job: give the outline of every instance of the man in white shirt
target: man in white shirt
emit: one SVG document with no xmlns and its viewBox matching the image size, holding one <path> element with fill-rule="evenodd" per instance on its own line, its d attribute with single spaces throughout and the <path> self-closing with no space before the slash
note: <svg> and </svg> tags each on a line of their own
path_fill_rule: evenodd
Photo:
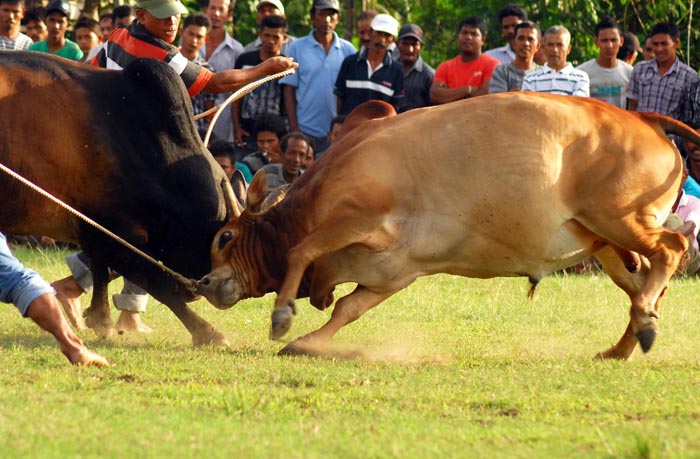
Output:
<svg viewBox="0 0 700 459">
<path fill-rule="evenodd" d="M 543 40 L 547 61 L 543 67 L 532 72 L 524 77 L 522 91 L 532 91 L 563 95 L 570 95 L 587 97 L 590 95 L 588 75 L 583 71 L 575 69 L 567 60 L 572 48 L 570 43 L 571 37 L 570 32 L 564 26 L 559 25 L 551 27 L 544 32 Z"/>
<path fill-rule="evenodd" d="M 500 63 L 505 64 L 512 62 L 515 58 L 514 40 L 515 38 L 515 26 L 523 21 L 527 20 L 527 13 L 522 6 L 515 4 L 510 4 L 499 10 L 498 19 L 501 24 L 503 37 L 507 42 L 505 46 L 494 48 L 487 51 L 484 53 L 497 59 Z"/>
</svg>

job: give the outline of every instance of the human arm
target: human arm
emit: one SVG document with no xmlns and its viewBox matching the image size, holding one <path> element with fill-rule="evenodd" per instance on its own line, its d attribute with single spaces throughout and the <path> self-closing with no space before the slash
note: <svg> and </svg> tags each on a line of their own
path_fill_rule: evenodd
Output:
<svg viewBox="0 0 700 459">
<path fill-rule="evenodd" d="M 636 111 L 637 105 L 637 100 L 628 98 L 627 101 L 627 110 L 632 111 Z"/>
<path fill-rule="evenodd" d="M 284 97 L 285 108 L 286 108 L 290 131 L 300 131 L 297 118 L 296 103 L 296 87 L 288 85 L 284 85 L 283 91 Z"/>
<path fill-rule="evenodd" d="M 228 92 L 234 91 L 247 84 L 260 78 L 287 70 L 291 68 L 297 68 L 298 64 L 291 59 L 286 57 L 277 56 L 266 60 L 256 66 L 244 69 L 229 69 L 213 73 L 211 77 L 205 86 L 204 91 L 213 93 Z"/>
<path fill-rule="evenodd" d="M 478 87 L 468 86 L 470 85 L 453 88 L 448 87 L 447 83 L 440 81 L 434 79 L 430 89 L 430 99 L 433 104 L 443 104 L 466 98 L 471 97 L 474 88 L 478 89 Z"/>
<path fill-rule="evenodd" d="M 250 136 L 250 133 L 246 131 L 242 128 L 241 121 L 241 107 L 242 103 L 240 99 L 233 102 L 231 109 L 232 111 L 232 117 L 234 128 L 235 141 L 236 145 L 240 147 L 244 145 L 243 138 L 245 136 Z"/>
</svg>

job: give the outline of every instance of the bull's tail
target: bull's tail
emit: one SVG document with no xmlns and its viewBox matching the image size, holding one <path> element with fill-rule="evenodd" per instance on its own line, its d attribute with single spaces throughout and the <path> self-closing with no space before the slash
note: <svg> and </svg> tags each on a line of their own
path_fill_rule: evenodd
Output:
<svg viewBox="0 0 700 459">
<path fill-rule="evenodd" d="M 700 133 L 687 125 L 670 117 L 654 113 L 638 113 L 641 119 L 651 126 L 657 127 L 667 134 L 673 134 L 690 141 L 700 146 Z"/>
</svg>

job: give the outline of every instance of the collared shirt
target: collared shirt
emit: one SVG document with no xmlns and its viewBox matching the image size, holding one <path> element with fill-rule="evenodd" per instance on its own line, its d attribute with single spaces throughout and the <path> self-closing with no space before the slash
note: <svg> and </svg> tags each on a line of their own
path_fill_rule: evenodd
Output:
<svg viewBox="0 0 700 459">
<path fill-rule="evenodd" d="M 269 188 L 271 189 L 286 185 L 287 183 L 284 176 L 283 165 L 280 163 L 272 163 L 264 166 L 262 168 L 265 172 Z M 297 177 L 301 176 L 301 171 L 297 176 Z"/>
<path fill-rule="evenodd" d="M 700 81 L 686 85 L 682 94 L 678 119 L 692 127 L 694 130 L 700 128 Z"/>
<path fill-rule="evenodd" d="M 111 33 L 105 46 L 89 63 L 92 65 L 110 69 L 120 70 L 139 58 L 148 57 L 163 61 L 176 71 L 185 84 L 190 97 L 197 95 L 206 85 L 211 78 L 212 72 L 189 60 L 181 54 L 177 48 L 158 38 L 153 37 L 142 25 L 135 21 L 126 27 L 116 29 Z"/>
<path fill-rule="evenodd" d="M 542 67 L 526 75 L 523 80 L 522 91 L 532 91 L 563 95 L 569 95 L 587 97 L 590 95 L 589 86 L 589 78 L 586 72 L 575 69 L 571 63 L 567 63 L 565 67 L 558 71 L 552 69 L 546 64 Z"/>
<path fill-rule="evenodd" d="M 292 57 L 300 65 L 295 74 L 286 77 L 279 82 L 296 88 L 297 120 L 300 128 L 304 133 L 317 137 L 325 137 L 330 127 L 330 122 L 337 113 L 337 101 L 333 91 L 335 82 L 344 58 L 356 53 L 354 46 L 349 42 L 341 38 L 334 32 L 334 39 L 327 54 L 322 46 L 315 38 L 312 30 L 309 34 L 294 41 L 288 51 L 288 57 Z"/>
<path fill-rule="evenodd" d="M 590 97 L 606 102 L 622 109 L 626 109 L 626 101 L 625 92 L 633 70 L 632 66 L 623 61 L 618 58 L 616 66 L 612 68 L 608 68 L 600 66 L 596 59 L 592 59 L 576 67 L 578 70 L 582 70 L 588 74 L 590 83 Z"/>
<path fill-rule="evenodd" d="M 262 42 L 259 36 L 253 41 L 247 44 L 244 48 L 244 52 L 249 52 L 259 50 L 262 48 Z M 280 49 L 280 53 L 286 56 L 290 45 L 294 42 L 297 38 L 293 36 L 288 36 L 286 41 L 281 45 Z"/>
<path fill-rule="evenodd" d="M 485 55 L 486 54 L 495 58 L 499 60 L 500 63 L 505 64 L 512 62 L 516 57 L 514 51 L 509 44 L 506 45 L 501 47 L 495 48 L 485 51 Z"/>
<path fill-rule="evenodd" d="M 361 104 L 370 100 L 382 100 L 391 104 L 398 109 L 398 100 L 403 97 L 404 85 L 403 69 L 400 63 L 393 60 L 389 52 L 385 52 L 384 60 L 373 71 L 367 58 L 368 50 L 364 48 L 359 52 L 346 58 L 342 64 L 335 83 L 334 93 L 343 101 L 342 106 L 343 114 L 347 114 L 354 108 Z"/>
<path fill-rule="evenodd" d="M 678 119 L 682 93 L 685 87 L 700 80 L 696 71 L 676 58 L 669 70 L 661 77 L 656 59 L 641 62 L 635 65 L 628 86 L 626 97 L 637 101 L 636 111 L 643 112 L 653 112 L 673 117 Z"/>
<path fill-rule="evenodd" d="M 226 32 L 224 41 L 218 45 L 208 60 L 209 64 L 213 72 L 218 72 L 235 68 L 235 62 L 239 55 L 243 53 L 243 45 Z M 234 142 L 233 124 L 231 111 L 232 105 L 222 111 L 213 130 L 214 135 L 219 139 Z M 219 93 L 215 95 L 215 104 L 220 105 L 233 93 L 229 92 Z M 199 50 L 202 57 L 206 58 L 206 44 Z"/>
<path fill-rule="evenodd" d="M 435 73 L 433 68 L 423 61 L 422 57 L 418 56 L 418 58 L 407 74 L 404 74 L 404 97 L 399 100 L 399 108 L 398 112 L 403 112 L 411 109 L 429 106 L 430 102 L 429 94 Z"/>
<path fill-rule="evenodd" d="M 52 52 L 49 50 L 47 41 L 45 40 L 34 43 L 29 46 L 28 50 L 52 54 L 74 61 L 80 61 L 83 56 L 83 52 L 76 43 L 66 38 L 64 46 L 56 52 Z"/>
<path fill-rule="evenodd" d="M 32 39 L 23 33 L 19 33 L 15 38 L 11 38 L 1 35 L 0 36 L 0 50 L 7 50 L 11 51 L 15 50 L 25 50 L 29 48 L 33 43 Z"/>
<path fill-rule="evenodd" d="M 11 303 L 15 305 L 19 310 L 23 317 L 26 317 L 31 302 L 38 297 L 46 293 L 55 293 L 54 289 L 34 271 L 23 266 L 11 253 L 6 241 L 4 234 L 0 233 L 0 302 Z"/>
<path fill-rule="evenodd" d="M 491 78 L 489 89 L 489 93 L 495 93 L 506 92 L 514 90 L 521 90 L 524 76 L 541 67 L 537 64 L 533 64 L 533 67 L 527 71 L 516 68 L 511 61 L 511 63 L 501 64 L 495 68 Z"/>
<path fill-rule="evenodd" d="M 264 84 L 257 88 L 252 92 L 246 95 L 240 103 L 240 107 L 241 124 L 244 130 L 253 133 L 250 130 L 255 121 L 267 113 L 284 116 L 286 114 L 284 107 L 282 89 L 278 80 L 273 80 Z M 259 51 L 244 52 L 236 59 L 235 69 L 245 69 L 254 67 L 263 62 Z"/>
</svg>

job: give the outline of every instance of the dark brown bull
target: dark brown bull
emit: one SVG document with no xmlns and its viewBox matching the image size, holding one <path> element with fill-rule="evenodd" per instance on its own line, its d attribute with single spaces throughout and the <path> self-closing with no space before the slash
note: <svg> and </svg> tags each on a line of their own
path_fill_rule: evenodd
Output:
<svg viewBox="0 0 700 459">
<path fill-rule="evenodd" d="M 185 276 L 198 278 L 210 270 L 209 251 L 212 238 L 225 219 L 225 207 L 222 188 L 227 182 L 221 169 L 204 147 L 194 126 L 191 104 L 181 79 L 169 66 L 151 59 L 140 60 L 121 72 L 103 70 L 35 52 L 0 52 L 0 162 L 46 190 Z M 42 234 L 81 245 L 91 260 L 94 283 L 92 302 L 86 313 L 90 325 L 106 329 L 112 327 L 107 299 L 108 266 L 141 286 L 175 313 L 191 333 L 195 344 L 213 343 L 226 344 L 225 337 L 185 305 L 194 295 L 161 270 L 8 176 L 0 172 L 0 230 L 12 234 Z"/>
<path fill-rule="evenodd" d="M 379 102 L 360 106 L 348 119 L 340 140 L 291 187 L 289 193 L 278 205 L 265 212 L 255 209 L 265 195 L 265 178 L 257 175 L 251 187 L 248 208 L 219 231 L 212 246 L 212 272 L 201 280 L 200 292 L 219 308 L 227 308 L 244 298 L 278 292 L 272 319 L 272 338 L 280 337 L 290 328 L 295 298 L 309 294 L 311 303 L 321 310 L 332 305 L 335 285 L 355 281 L 358 288 L 337 302 L 330 319 L 322 328 L 288 345 L 285 351 L 304 352 L 308 343 L 325 344 L 341 328 L 424 274 L 447 273 L 470 277 L 527 276 L 534 285 L 547 273 L 570 266 L 593 253 L 602 263 L 614 282 L 628 294 L 632 302 L 629 326 L 617 344 L 599 355 L 606 358 L 628 358 L 638 342 L 648 352 L 656 336 L 660 297 L 688 244 L 680 234 L 662 228 L 681 185 L 682 159 L 664 132 L 674 133 L 699 143 L 698 134 L 679 122 L 658 115 L 629 113 L 595 100 L 528 93 L 508 93 L 389 116 L 394 111 Z"/>
</svg>

